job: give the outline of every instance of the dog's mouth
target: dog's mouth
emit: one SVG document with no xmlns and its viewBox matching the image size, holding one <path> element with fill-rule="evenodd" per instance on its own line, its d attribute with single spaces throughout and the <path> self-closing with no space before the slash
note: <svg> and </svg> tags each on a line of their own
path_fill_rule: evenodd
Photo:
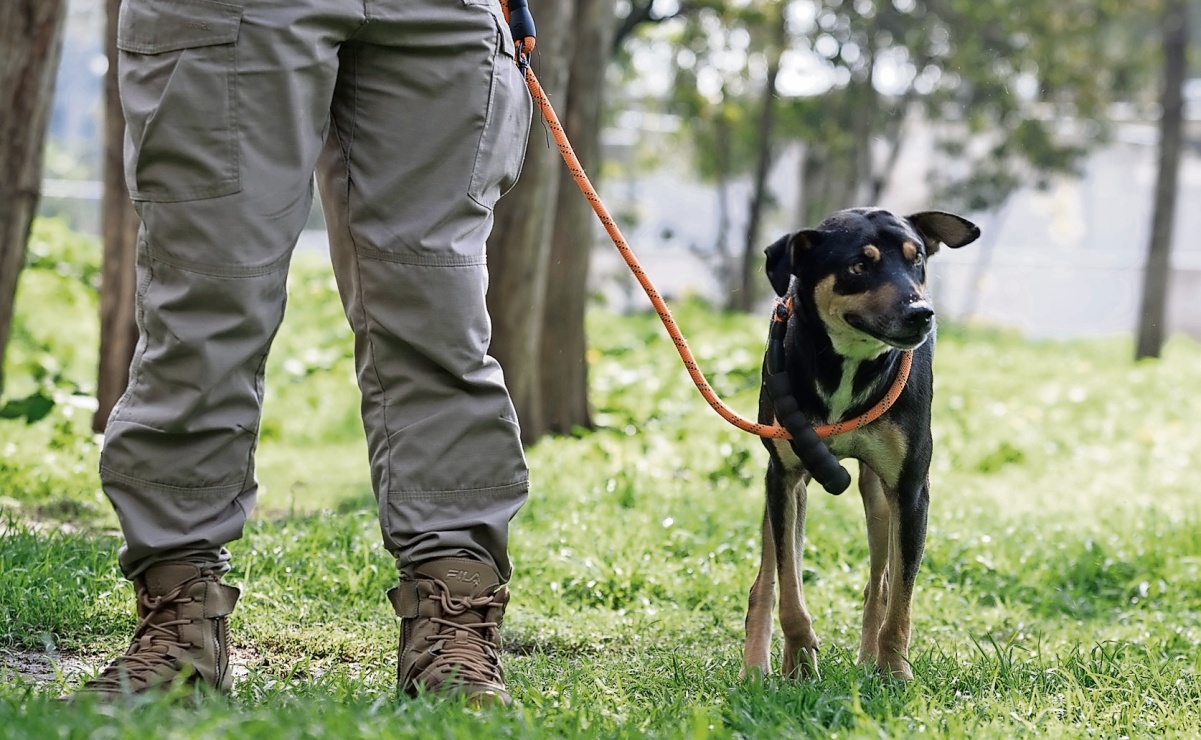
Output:
<svg viewBox="0 0 1201 740">
<path fill-rule="evenodd" d="M 908 322 L 899 321 L 891 322 L 889 327 L 882 327 L 859 314 L 849 313 L 843 317 L 847 324 L 853 328 L 883 343 L 900 350 L 913 350 L 925 342 L 932 330 L 934 325 L 932 316 L 928 320 Z"/>
</svg>

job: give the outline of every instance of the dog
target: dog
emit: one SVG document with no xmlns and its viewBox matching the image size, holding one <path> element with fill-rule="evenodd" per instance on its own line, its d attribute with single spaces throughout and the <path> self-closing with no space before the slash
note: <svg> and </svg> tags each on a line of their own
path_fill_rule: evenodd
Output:
<svg viewBox="0 0 1201 740">
<path fill-rule="evenodd" d="M 870 559 L 858 660 L 885 675 L 909 681 L 914 677 L 908 659 L 913 589 L 925 545 L 929 499 L 928 472 L 932 453 L 931 414 L 935 313 L 926 293 L 927 261 L 943 245 L 957 249 L 977 239 L 981 231 L 967 219 L 947 212 L 927 211 L 904 217 L 878 208 L 854 208 L 834 213 L 815 228 L 796 231 L 765 249 L 767 277 L 783 304 L 792 307 L 776 319 L 783 322 L 782 368 L 775 369 L 796 403 L 792 410 L 812 424 L 838 422 L 864 413 L 888 393 L 909 350 L 909 379 L 891 407 L 872 423 L 826 440 L 828 452 L 807 427 L 814 449 L 809 451 L 786 439 L 763 439 L 769 453 L 760 569 L 749 593 L 742 675 L 769 674 L 774 590 L 779 576 L 779 615 L 784 637 L 783 674 L 795 678 L 818 677 L 818 640 L 802 594 L 802 559 L 808 482 L 821 466 L 845 477 L 835 494 L 850 481 L 831 456 L 859 460 L 859 488 L 865 509 Z M 769 391 L 768 350 L 758 422 L 769 425 L 781 419 L 780 399 Z"/>
</svg>

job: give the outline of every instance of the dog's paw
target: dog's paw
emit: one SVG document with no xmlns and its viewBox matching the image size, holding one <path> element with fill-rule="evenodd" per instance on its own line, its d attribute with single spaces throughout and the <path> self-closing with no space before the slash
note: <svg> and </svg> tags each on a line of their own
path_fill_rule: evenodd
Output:
<svg viewBox="0 0 1201 740">
<path fill-rule="evenodd" d="M 863 666 L 876 666 L 878 662 L 876 648 L 874 643 L 869 645 L 866 641 L 861 644 L 857 659 L 857 664 Z"/>
<path fill-rule="evenodd" d="M 913 673 L 909 662 L 906 657 L 898 653 L 894 653 L 890 656 L 880 656 L 879 660 L 875 662 L 877 672 L 894 680 L 907 681 L 913 681 Z"/>
<path fill-rule="evenodd" d="M 796 679 L 816 679 L 820 678 L 817 659 L 818 655 L 817 646 L 807 648 L 803 647 L 795 650 L 786 648 L 783 661 L 782 671 L 785 676 Z"/>
<path fill-rule="evenodd" d="M 740 671 L 739 676 L 740 680 L 763 681 L 771 672 L 769 661 L 762 664 L 750 664 L 744 663 Z"/>
</svg>

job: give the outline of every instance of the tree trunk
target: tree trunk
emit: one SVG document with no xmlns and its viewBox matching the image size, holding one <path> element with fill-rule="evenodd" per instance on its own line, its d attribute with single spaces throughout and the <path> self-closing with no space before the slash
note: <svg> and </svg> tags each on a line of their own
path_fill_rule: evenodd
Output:
<svg viewBox="0 0 1201 740">
<path fill-rule="evenodd" d="M 760 233 L 767 196 L 767 180 L 774 151 L 773 143 L 776 114 L 777 81 L 780 70 L 782 54 L 787 44 L 787 22 L 786 3 L 778 3 L 778 17 L 774 45 L 768 52 L 770 56 L 757 137 L 758 150 L 746 234 L 740 268 L 739 290 L 732 294 L 728 306 L 734 310 L 749 311 L 753 309 L 756 292 L 756 277 L 761 245 Z"/>
<path fill-rule="evenodd" d="M 731 225 L 730 213 L 731 209 L 730 184 L 732 176 L 732 141 L 731 128 L 724 111 L 719 111 L 714 120 L 715 136 L 714 158 L 717 225 L 712 262 L 723 294 L 733 295 L 739 278 L 729 240 Z"/>
<path fill-rule="evenodd" d="M 588 298 L 588 270 L 593 241 L 595 214 L 571 177 L 561 170 L 552 239 L 541 345 L 543 431 L 564 434 L 577 427 L 593 427 L 588 403 L 585 317 Z M 590 172 L 595 186 L 601 160 L 600 136 L 606 72 L 612 49 L 615 5 L 614 0 L 576 0 L 573 41 L 566 109 L 561 121 L 581 163 Z"/>
<path fill-rule="evenodd" d="M 883 193 L 895 172 L 905 140 L 907 121 L 914 93 L 912 85 L 905 93 L 899 103 L 889 117 L 883 131 L 883 136 L 887 151 L 879 170 L 871 173 L 871 182 L 869 203 L 876 205 L 880 204 Z"/>
<path fill-rule="evenodd" d="M 5 0 L 0 6 L 0 108 L 3 112 L 0 122 L 0 394 L 4 386 L 3 359 L 11 329 L 18 276 L 23 265 L 28 237 L 40 195 L 43 149 L 61 46 L 65 12 L 65 0 Z"/>
<path fill-rule="evenodd" d="M 859 164 L 856 154 L 840 143 L 830 145 L 819 139 L 805 142 L 800 165 L 800 192 L 798 210 L 801 227 L 813 227 L 826 218 L 831 212 L 856 205 L 856 174 Z M 833 115 L 839 115 L 836 108 Z"/>
<path fill-rule="evenodd" d="M 98 407 L 91 424 L 95 433 L 103 432 L 112 409 L 127 386 L 129 368 L 138 336 L 134 312 L 136 241 L 139 221 L 131 203 L 124 176 L 123 151 L 125 128 L 118 92 L 116 33 L 120 0 L 106 0 L 106 50 L 108 69 L 105 78 L 105 113 L 104 190 L 102 208 L 104 249 L 100 293 L 100 343 L 97 391 Z"/>
<path fill-rule="evenodd" d="M 820 191 L 822 187 L 821 174 L 824 150 L 821 144 L 811 141 L 802 141 L 798 171 L 798 195 L 796 207 L 797 218 L 793 225 L 798 229 L 814 227 L 818 222 L 814 217 L 820 210 L 823 196 Z"/>
<path fill-rule="evenodd" d="M 1160 154 L 1149 250 L 1145 271 L 1137 340 L 1136 358 L 1159 357 L 1166 332 L 1166 306 L 1168 282 L 1170 274 L 1170 254 L 1178 187 L 1178 177 L 1183 125 L 1183 85 L 1186 72 L 1186 56 L 1188 40 L 1187 7 L 1185 0 L 1166 0 L 1163 22 L 1164 69 L 1160 130 Z"/>
<path fill-rule="evenodd" d="M 854 108 L 852 129 L 853 137 L 852 151 L 855 155 L 854 200 L 852 206 L 874 206 L 878 204 L 873 200 L 874 190 L 874 161 L 872 145 L 880 106 L 880 96 L 873 84 L 875 53 L 873 46 L 875 37 L 873 33 L 869 38 L 868 48 L 864 50 L 868 57 L 864 79 L 858 83 L 852 82 L 848 91 Z"/>
<path fill-rule="evenodd" d="M 561 169 L 557 148 L 547 143 L 547 133 L 536 106 L 522 175 L 518 184 L 498 204 L 488 250 L 490 282 L 488 306 L 493 326 L 491 354 L 501 362 L 520 423 L 523 442 L 530 443 L 542 435 L 540 352 L 541 330 L 555 203 Z M 539 34 L 534 63 L 538 77 L 552 104 L 561 105 L 566 90 L 571 26 L 575 4 L 556 0 L 530 0 L 529 6 L 537 22 Z"/>
</svg>

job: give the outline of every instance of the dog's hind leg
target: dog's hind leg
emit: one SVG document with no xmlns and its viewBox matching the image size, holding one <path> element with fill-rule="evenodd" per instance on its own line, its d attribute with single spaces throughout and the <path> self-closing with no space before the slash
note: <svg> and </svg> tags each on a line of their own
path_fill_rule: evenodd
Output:
<svg viewBox="0 0 1201 740">
<path fill-rule="evenodd" d="M 907 491 L 903 487 L 888 499 L 892 513 L 890 531 L 888 590 L 888 600 L 878 639 L 878 664 L 880 671 L 905 680 L 912 679 L 913 675 L 907 656 L 910 639 L 912 597 L 917 574 L 924 551 L 929 503 L 929 483 L 924 478 L 920 484 Z"/>
<path fill-rule="evenodd" d="M 868 581 L 864 589 L 863 622 L 858 659 L 859 664 L 876 664 L 878 657 L 878 639 L 888 600 L 888 571 L 891 512 L 881 479 L 866 463 L 860 463 L 859 485 L 865 512 L 870 563 Z"/>
<path fill-rule="evenodd" d="M 750 591 L 745 623 L 746 633 L 741 677 L 767 676 L 771 671 L 770 660 L 773 610 L 775 598 L 776 562 L 776 549 L 768 510 L 765 510 L 762 526 L 762 551 L 760 568 Z"/>
<path fill-rule="evenodd" d="M 784 637 L 784 652 L 781 672 L 790 677 L 818 677 L 817 655 L 818 641 L 812 626 L 812 619 L 803 601 L 802 564 L 807 498 L 805 477 L 795 478 L 787 475 L 787 480 L 782 481 L 785 493 L 782 506 L 778 507 L 779 526 L 774 518 L 772 522 L 775 537 L 780 585 L 780 619 Z"/>
</svg>

